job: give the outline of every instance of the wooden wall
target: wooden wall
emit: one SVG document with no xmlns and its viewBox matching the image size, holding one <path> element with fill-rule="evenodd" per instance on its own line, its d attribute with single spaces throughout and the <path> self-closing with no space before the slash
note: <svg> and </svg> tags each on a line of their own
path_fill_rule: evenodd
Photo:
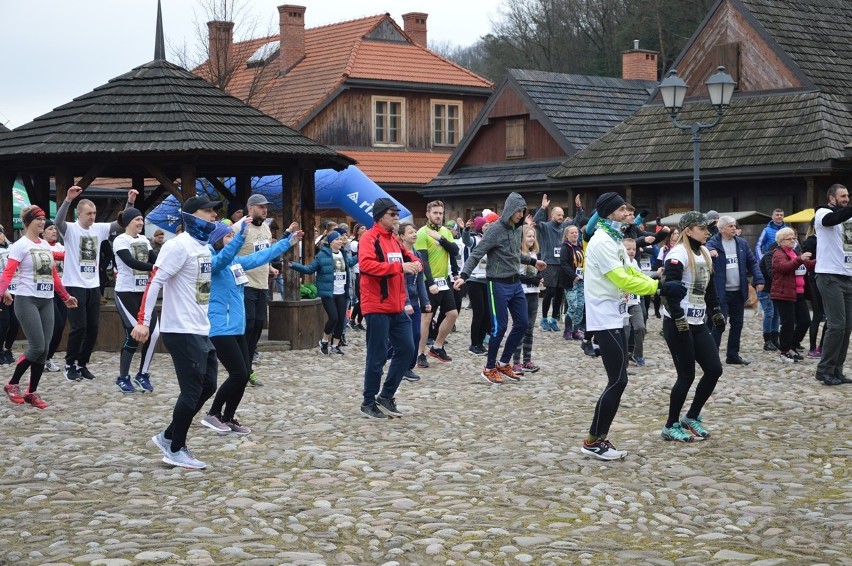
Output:
<svg viewBox="0 0 852 566">
<path fill-rule="evenodd" d="M 372 147 L 372 96 L 384 96 L 405 99 L 406 132 L 407 136 L 406 147 L 410 148 L 431 149 L 431 101 L 436 100 L 459 100 L 462 104 L 462 136 L 466 133 L 486 101 L 486 97 L 464 96 L 460 97 L 442 94 L 416 93 L 396 91 L 369 91 L 353 89 L 342 93 L 302 129 L 301 133 L 323 144 L 334 146 L 359 147 Z M 452 147 L 439 146 L 435 148 L 450 151 Z"/>
</svg>

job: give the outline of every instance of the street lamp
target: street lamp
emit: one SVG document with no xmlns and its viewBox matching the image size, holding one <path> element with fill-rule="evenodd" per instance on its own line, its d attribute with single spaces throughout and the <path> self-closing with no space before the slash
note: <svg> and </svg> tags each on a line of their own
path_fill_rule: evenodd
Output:
<svg viewBox="0 0 852 566">
<path fill-rule="evenodd" d="M 716 109 L 717 116 L 712 122 L 705 124 L 697 122 L 688 125 L 677 122 L 677 116 L 682 107 L 689 86 L 677 75 L 675 70 L 671 70 L 668 76 L 660 83 L 659 88 L 664 104 L 672 120 L 673 125 L 682 130 L 693 132 L 693 174 L 694 210 L 700 210 L 700 131 L 714 127 L 719 123 L 725 110 L 730 102 L 736 83 L 731 76 L 726 73 L 724 67 L 720 66 L 715 74 L 706 81 L 711 103 Z"/>
</svg>

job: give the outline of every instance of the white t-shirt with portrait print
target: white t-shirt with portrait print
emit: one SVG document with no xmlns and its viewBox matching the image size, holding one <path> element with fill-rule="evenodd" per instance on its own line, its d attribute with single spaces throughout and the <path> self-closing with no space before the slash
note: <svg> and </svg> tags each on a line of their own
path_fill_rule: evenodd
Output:
<svg viewBox="0 0 852 566">
<path fill-rule="evenodd" d="M 117 253 L 122 250 L 127 250 L 134 259 L 143 262 L 148 263 L 149 252 L 152 248 L 147 238 L 141 234 L 134 237 L 124 233 L 116 237 L 113 243 L 113 249 L 115 256 L 115 264 L 117 269 L 115 287 L 115 292 L 144 292 L 151 272 L 133 269 L 123 262 Z"/>
<path fill-rule="evenodd" d="M 100 244 L 109 239 L 111 223 L 93 223 L 91 227 L 87 229 L 82 228 L 78 222 L 66 223 L 66 231 L 62 235 L 66 252 L 62 277 L 64 287 L 95 288 L 100 287 L 99 269 Z"/>
<path fill-rule="evenodd" d="M 334 278 L 333 295 L 342 295 L 345 291 L 347 276 L 347 266 L 343 255 L 340 251 L 332 253 L 334 268 L 334 272 L 333 274 Z"/>
<path fill-rule="evenodd" d="M 160 322 L 161 332 L 209 335 L 210 325 L 208 317 L 208 307 L 210 295 L 212 267 L 211 252 L 208 246 L 196 240 L 186 233 L 182 233 L 164 244 L 155 263 L 156 277 L 163 279 L 163 298 Z"/>
<path fill-rule="evenodd" d="M 15 260 L 19 262 L 17 273 L 19 278 L 15 295 L 51 299 L 54 295 L 54 281 L 53 277 L 54 263 L 52 251 L 48 243 L 41 239 L 36 243 L 26 237 L 22 237 L 10 246 L 8 260 Z"/>
<path fill-rule="evenodd" d="M 5 248 L 0 248 L 0 274 L 5 270 L 7 262 L 9 255 L 9 247 Z M 17 269 L 7 289 L 8 292 L 13 295 L 16 293 L 17 285 L 20 279 L 19 272 Z"/>
</svg>

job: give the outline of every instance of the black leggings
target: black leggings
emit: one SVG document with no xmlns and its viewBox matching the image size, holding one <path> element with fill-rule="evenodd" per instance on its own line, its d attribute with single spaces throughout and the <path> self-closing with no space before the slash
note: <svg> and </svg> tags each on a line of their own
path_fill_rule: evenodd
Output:
<svg viewBox="0 0 852 566">
<path fill-rule="evenodd" d="M 823 326 L 823 331 L 822 336 L 819 340 L 819 344 L 817 344 L 817 340 L 820 325 L 823 321 L 824 314 L 824 308 L 821 295 L 815 283 L 812 278 L 810 287 L 813 295 L 812 305 L 813 313 L 809 328 L 809 334 L 810 350 L 816 349 L 818 345 L 821 349 L 825 334 L 825 326 Z"/>
<path fill-rule="evenodd" d="M 552 300 L 552 318 L 559 319 L 561 318 L 561 307 L 565 292 L 565 289 L 560 287 L 546 287 L 544 292 L 542 306 L 542 318 L 547 318 L 547 313 L 550 308 L 551 302 Z M 530 324 L 533 324 L 531 320 Z"/>
<path fill-rule="evenodd" d="M 232 420 L 244 394 L 249 379 L 249 352 L 246 337 L 242 335 L 224 335 L 209 337 L 216 350 L 216 356 L 228 373 L 226 380 L 219 386 L 208 414 L 220 416 L 222 421 L 227 422 Z"/>
<path fill-rule="evenodd" d="M 723 372 L 718 350 L 706 324 L 690 325 L 690 332 L 679 332 L 673 320 L 667 316 L 663 318 L 663 334 L 671 353 L 677 374 L 677 379 L 671 391 L 669 413 L 666 426 L 670 427 L 676 422 L 680 422 L 680 415 L 687 396 L 695 378 L 695 364 L 698 363 L 704 373 L 697 385 L 692 404 L 686 414 L 687 418 L 695 419 L 699 416 L 703 407 L 713 392 L 719 378 Z"/>
<path fill-rule="evenodd" d="M 327 297 L 321 297 L 322 304 L 326 312 L 328 319 L 325 324 L 324 329 L 324 335 L 332 334 L 333 339 L 339 340 L 343 333 L 343 328 L 346 318 L 347 297 L 345 293 Z"/>
<path fill-rule="evenodd" d="M 606 438 L 619 406 L 620 400 L 628 382 L 627 371 L 627 341 L 623 326 L 617 329 L 595 330 L 594 335 L 600 348 L 600 354 L 607 374 L 608 382 L 595 407 L 593 421 L 588 433 L 597 438 Z"/>
<path fill-rule="evenodd" d="M 491 328 L 491 319 L 487 305 L 487 286 L 485 283 L 468 281 L 466 285 L 472 313 L 472 319 L 470 329 L 470 346 L 483 346 L 484 338 Z M 532 319 L 529 325 L 533 325 Z"/>
<path fill-rule="evenodd" d="M 361 312 L 360 297 L 360 273 L 355 273 L 353 285 L 355 300 L 351 310 L 350 319 L 352 323 L 362 323 L 364 318 Z"/>
</svg>

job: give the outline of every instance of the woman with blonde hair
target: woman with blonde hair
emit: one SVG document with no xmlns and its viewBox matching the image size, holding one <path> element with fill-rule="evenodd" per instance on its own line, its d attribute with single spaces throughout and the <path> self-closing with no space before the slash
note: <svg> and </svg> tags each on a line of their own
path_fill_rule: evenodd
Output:
<svg viewBox="0 0 852 566">
<path fill-rule="evenodd" d="M 582 329 L 585 323 L 584 288 L 583 280 L 584 254 L 579 228 L 572 225 L 565 228 L 560 258 L 560 264 L 563 274 L 567 279 L 565 287 L 566 312 L 565 317 L 563 338 L 567 340 L 582 340 L 583 336 Z"/>
<path fill-rule="evenodd" d="M 660 435 L 666 440 L 688 442 L 707 439 L 711 434 L 703 427 L 701 411 L 712 394 L 723 371 L 718 350 L 705 321 L 707 313 L 720 333 L 724 331 L 725 324 L 712 278 L 712 261 L 708 250 L 704 245 L 709 235 L 707 218 L 698 211 L 690 211 L 683 215 L 679 224 L 680 234 L 665 259 L 661 294 L 663 302 L 663 335 L 670 350 L 677 374 L 677 378 L 670 395 L 669 415 Z M 694 380 L 696 362 L 704 373 L 697 385 L 693 401 L 685 416 L 681 419 L 681 411 Z"/>
<path fill-rule="evenodd" d="M 534 321 L 538 312 L 539 294 L 540 290 L 543 286 L 542 276 L 535 267 L 527 264 L 519 263 L 519 273 L 521 282 L 524 288 L 527 303 L 528 321 Z M 525 332 L 522 343 L 513 354 L 513 371 L 520 376 L 528 372 L 533 373 L 539 371 L 540 367 L 533 363 L 531 358 L 534 324 L 530 323 Z M 530 226 L 524 226 L 521 241 L 521 255 L 538 259 L 540 251 L 536 235 L 536 229 Z M 523 355 L 523 363 L 521 363 L 521 355 Z"/>
<path fill-rule="evenodd" d="M 796 232 L 792 228 L 784 227 L 776 232 L 775 239 L 778 246 L 772 252 L 772 282 L 770 294 L 774 308 L 780 314 L 779 361 L 786 363 L 796 362 L 805 358 L 796 348 L 807 333 L 811 322 L 808 308 L 805 298 L 805 280 L 808 271 L 813 271 L 816 263 L 809 250 L 799 255 L 795 249 L 797 242 Z"/>
</svg>

